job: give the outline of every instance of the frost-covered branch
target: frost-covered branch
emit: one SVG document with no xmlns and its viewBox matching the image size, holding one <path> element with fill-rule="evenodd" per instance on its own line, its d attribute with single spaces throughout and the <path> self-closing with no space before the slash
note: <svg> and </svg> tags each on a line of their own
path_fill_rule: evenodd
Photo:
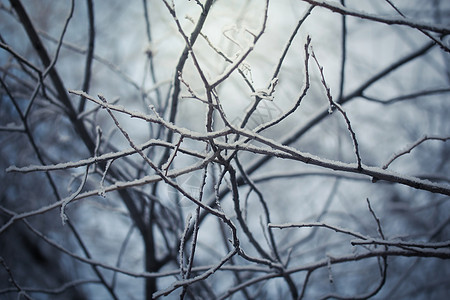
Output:
<svg viewBox="0 0 450 300">
<path fill-rule="evenodd" d="M 361 11 L 372 4 L 344 0 L 256 1 L 206 1 L 142 0 L 138 11 L 119 0 L 104 4 L 87 0 L 77 9 L 73 0 L 59 6 L 14 0 L 0 6 L 3 30 L 0 37 L 1 62 L 0 67 L 0 164 L 7 172 L 0 172 L 0 240 L 3 262 L 0 266 L 0 296 L 64 297 L 76 291 L 78 298 L 105 297 L 119 300 L 142 290 L 144 300 L 166 297 L 214 299 L 290 298 L 295 299 L 360 299 L 400 295 L 404 298 L 415 290 L 401 284 L 411 278 L 420 290 L 429 285 L 421 277 L 432 269 L 442 273 L 450 257 L 448 198 L 450 191 L 447 166 L 446 97 L 449 91 L 448 29 L 443 1 L 426 2 L 421 10 L 405 10 L 394 1 L 382 0 L 379 4 L 390 16 Z M 447 279 L 431 280 L 436 296 L 445 296 Z M 337 136 L 332 110 L 338 111 L 347 127 Z M 416 150 L 429 140 L 443 142 L 433 152 Z M 402 149 L 401 140 L 418 133 L 430 133 Z M 352 139 L 353 151 L 342 143 L 346 133 Z M 406 265 L 410 257 L 416 259 L 410 273 Z M 421 174 L 408 175 L 412 163 Z M 380 161 L 385 153 L 393 154 L 384 165 Z M 398 172 L 389 169 L 395 161 Z M 351 276 L 350 269 L 362 276 Z"/>
<path fill-rule="evenodd" d="M 422 22 L 418 22 L 413 20 L 403 18 L 391 17 L 380 16 L 352 9 L 347 8 L 337 3 L 332 3 L 326 0 L 300 0 L 306 2 L 312 5 L 320 6 L 328 9 L 336 13 L 343 14 L 360 18 L 378 22 L 390 25 L 403 25 L 417 29 L 430 31 L 446 35 L 450 34 L 450 28 L 447 26 L 441 25 Z"/>
</svg>

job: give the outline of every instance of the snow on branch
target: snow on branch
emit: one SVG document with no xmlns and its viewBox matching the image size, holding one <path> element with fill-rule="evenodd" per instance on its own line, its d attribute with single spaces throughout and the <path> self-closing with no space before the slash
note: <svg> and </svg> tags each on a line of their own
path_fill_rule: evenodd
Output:
<svg viewBox="0 0 450 300">
<path fill-rule="evenodd" d="M 343 171 L 353 173 L 364 174 L 372 177 L 372 181 L 383 180 L 406 185 L 418 189 L 426 190 L 435 193 L 450 195 L 450 186 L 443 184 L 434 183 L 429 181 L 385 170 L 381 168 L 368 166 L 363 164 L 359 166 L 356 164 L 350 164 L 338 161 L 331 160 L 300 151 L 292 147 L 281 144 L 271 139 L 262 136 L 250 130 L 233 127 L 233 131 L 237 134 L 247 137 L 264 144 L 270 148 L 260 147 L 248 144 L 242 144 L 242 141 L 234 143 L 225 143 L 217 141 L 217 145 L 227 149 L 242 150 L 266 155 L 276 157 L 300 161 L 305 163 L 338 171 Z"/>
<path fill-rule="evenodd" d="M 179 127 L 170 122 L 166 121 L 158 115 L 156 111 L 152 105 L 151 107 L 155 115 L 154 117 L 143 113 L 138 111 L 131 111 L 120 105 L 113 105 L 109 103 L 106 103 L 96 99 L 83 91 L 69 90 L 69 93 L 85 97 L 87 99 L 99 105 L 104 108 L 123 113 L 129 115 L 130 117 L 140 119 L 149 122 L 160 124 L 164 126 L 168 129 L 185 137 L 197 140 L 208 140 L 217 137 L 224 136 L 232 132 L 231 130 L 226 128 L 218 131 L 205 133 L 200 133 L 192 131 L 188 129 Z"/>
<path fill-rule="evenodd" d="M 434 32 L 446 35 L 450 34 L 450 27 L 446 26 L 414 21 L 409 19 L 404 18 L 390 17 L 384 17 L 360 11 L 347 8 L 342 5 L 338 3 L 331 3 L 330 1 L 322 0 L 301 0 L 313 5 L 320 6 L 328 9 L 336 13 L 348 15 L 382 23 L 390 25 L 403 25 L 421 30 L 425 30 Z"/>
<path fill-rule="evenodd" d="M 23 167 L 11 166 L 6 169 L 6 172 L 17 172 L 24 173 L 40 171 L 51 171 L 75 168 L 98 163 L 117 159 L 123 157 L 131 155 L 136 153 L 136 150 L 132 148 L 128 148 L 128 149 L 120 151 L 108 153 L 73 162 L 68 162 L 49 165 L 31 165 Z M 159 146 L 165 147 L 173 149 L 177 148 L 177 151 L 198 158 L 206 158 L 205 154 L 192 150 L 179 147 L 171 143 L 156 139 L 151 139 L 146 142 L 137 146 L 137 149 L 144 150 L 150 147 Z"/>
</svg>

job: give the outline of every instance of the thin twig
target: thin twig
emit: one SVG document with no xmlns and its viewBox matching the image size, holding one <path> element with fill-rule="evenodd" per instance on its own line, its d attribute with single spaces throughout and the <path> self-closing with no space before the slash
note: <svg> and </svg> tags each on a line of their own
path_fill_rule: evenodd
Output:
<svg viewBox="0 0 450 300">
<path fill-rule="evenodd" d="M 437 140 L 445 142 L 450 139 L 450 137 L 429 136 L 426 135 L 419 139 L 411 145 L 407 146 L 405 149 L 400 151 L 400 152 L 393 154 L 391 158 L 382 167 L 382 169 L 387 169 L 392 162 L 402 156 L 409 153 L 415 148 L 424 142 L 430 140 Z"/>
<path fill-rule="evenodd" d="M 440 46 L 441 48 L 442 49 L 447 52 L 450 52 L 450 48 L 449 48 L 445 45 L 438 39 L 433 36 L 428 32 L 423 29 L 419 29 L 421 28 L 417 29 L 424 34 Z M 406 19 L 406 16 L 389 0 L 385 0 L 399 15 Z"/>
<path fill-rule="evenodd" d="M 384 100 L 379 99 L 371 96 L 363 95 L 361 97 L 367 100 L 385 105 L 388 105 L 407 100 L 412 100 L 423 96 L 427 96 L 431 95 L 448 93 L 450 92 L 450 88 L 439 88 L 435 89 L 426 90 L 415 92 L 408 94 L 399 96 Z"/>
<path fill-rule="evenodd" d="M 301 0 L 307 2 L 312 5 L 320 6 L 328 9 L 336 13 L 357 17 L 368 20 L 382 23 L 390 25 L 403 25 L 414 28 L 424 30 L 440 33 L 446 35 L 450 34 L 450 29 L 448 26 L 440 25 L 418 22 L 413 20 L 407 19 L 400 19 L 393 17 L 384 17 L 347 8 L 341 5 L 333 4 L 331 2 L 323 0 Z"/>
<path fill-rule="evenodd" d="M 375 220 L 377 224 L 377 229 L 380 236 L 384 241 L 385 238 L 384 233 L 383 233 L 380 221 L 378 217 L 376 215 L 374 211 L 371 206 L 369 199 L 370 198 L 366 198 L 367 203 L 369 210 L 371 214 Z"/>
<path fill-rule="evenodd" d="M 268 10 L 269 0 L 266 0 L 263 19 L 261 27 L 257 34 L 253 34 L 253 40 L 252 44 L 245 49 L 234 62 L 234 63 L 227 67 L 225 71 L 219 76 L 210 84 L 210 88 L 212 89 L 216 87 L 220 84 L 234 72 L 242 63 L 253 50 L 257 42 L 263 34 L 265 30 L 268 17 Z"/>
<path fill-rule="evenodd" d="M 20 297 L 22 296 L 29 300 L 32 300 L 31 296 L 29 296 L 27 292 L 23 289 L 15 279 L 10 268 L 8 266 L 4 260 L 3 257 L 0 256 L 0 263 L 3 267 L 7 273 L 9 278 L 9 281 L 13 284 L 17 291 L 18 295 L 18 299 L 22 298 Z"/>
<path fill-rule="evenodd" d="M 316 63 L 317 66 L 320 72 L 321 77 L 321 81 L 326 91 L 326 94 L 330 105 L 329 110 L 330 114 L 335 107 L 342 115 L 347 125 L 348 130 L 350 133 L 354 147 L 354 150 L 356 157 L 358 167 L 358 171 L 362 169 L 362 164 L 359 150 L 359 146 L 357 140 L 356 135 L 352 127 L 349 119 L 346 112 L 339 103 L 333 100 L 331 94 L 330 89 L 326 83 L 323 71 L 323 67 L 319 63 L 317 58 L 313 50 L 311 50 L 311 55 Z"/>
</svg>

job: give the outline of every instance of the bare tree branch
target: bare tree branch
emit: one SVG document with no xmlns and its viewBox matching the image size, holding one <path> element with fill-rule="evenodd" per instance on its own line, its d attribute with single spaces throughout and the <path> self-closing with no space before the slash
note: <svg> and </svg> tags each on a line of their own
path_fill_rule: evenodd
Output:
<svg viewBox="0 0 450 300">
<path fill-rule="evenodd" d="M 350 9 L 338 4 L 332 4 L 328 1 L 324 0 L 300 0 L 306 2 L 312 5 L 320 6 L 328 9 L 334 12 L 347 15 L 378 22 L 390 25 L 403 25 L 422 30 L 426 30 L 438 33 L 445 35 L 450 34 L 450 28 L 442 25 L 438 25 L 418 22 L 412 20 L 404 19 L 400 19 L 393 17 L 383 17 L 355 10 Z"/>
</svg>

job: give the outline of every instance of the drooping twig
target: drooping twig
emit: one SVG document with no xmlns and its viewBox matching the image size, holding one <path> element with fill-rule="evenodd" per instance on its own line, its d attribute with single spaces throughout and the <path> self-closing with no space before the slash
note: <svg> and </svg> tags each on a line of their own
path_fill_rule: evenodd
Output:
<svg viewBox="0 0 450 300">
<path fill-rule="evenodd" d="M 65 224 L 68 219 L 68 218 L 65 212 L 65 208 L 74 198 L 80 194 L 85 185 L 87 181 L 90 166 L 88 165 L 86 168 L 82 181 L 76 191 L 69 196 L 70 197 L 65 198 L 61 205 L 60 210 L 60 215 L 62 222 L 63 226 Z"/>
</svg>

